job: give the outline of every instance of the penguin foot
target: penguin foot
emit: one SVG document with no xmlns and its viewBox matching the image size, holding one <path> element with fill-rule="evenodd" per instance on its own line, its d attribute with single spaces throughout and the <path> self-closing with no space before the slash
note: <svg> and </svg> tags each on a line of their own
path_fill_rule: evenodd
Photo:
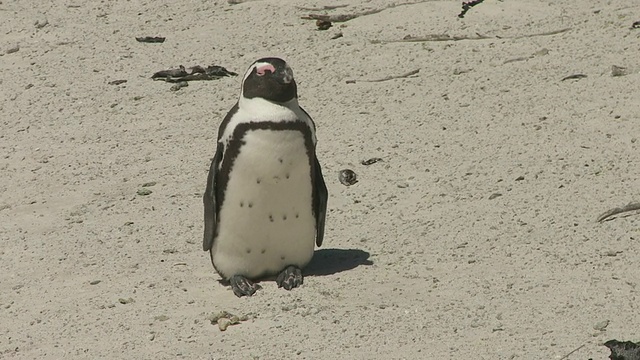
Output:
<svg viewBox="0 0 640 360">
<path fill-rule="evenodd" d="M 230 278 L 229 281 L 232 289 L 234 293 L 237 297 L 247 296 L 251 296 L 258 290 L 262 288 L 260 285 L 255 283 L 243 276 L 239 275 L 235 275 Z"/>
<path fill-rule="evenodd" d="M 298 287 L 303 284 L 303 277 L 301 269 L 295 266 L 291 265 L 286 268 L 281 272 L 279 274 L 276 279 L 276 282 L 279 288 L 283 287 L 287 290 L 290 290 L 294 288 Z"/>
</svg>

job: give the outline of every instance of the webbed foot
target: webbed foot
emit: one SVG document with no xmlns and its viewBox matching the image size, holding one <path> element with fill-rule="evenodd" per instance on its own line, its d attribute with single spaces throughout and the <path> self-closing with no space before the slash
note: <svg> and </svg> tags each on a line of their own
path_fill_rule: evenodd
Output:
<svg viewBox="0 0 640 360">
<path fill-rule="evenodd" d="M 259 284 L 255 283 L 243 276 L 239 275 L 235 275 L 229 279 L 231 287 L 235 295 L 239 297 L 246 296 L 251 296 L 258 290 L 262 288 Z"/>
<path fill-rule="evenodd" d="M 303 284 L 303 277 L 301 269 L 293 265 L 286 267 L 283 271 L 279 273 L 276 279 L 276 282 L 279 288 L 282 287 L 288 290 L 298 287 Z"/>
</svg>

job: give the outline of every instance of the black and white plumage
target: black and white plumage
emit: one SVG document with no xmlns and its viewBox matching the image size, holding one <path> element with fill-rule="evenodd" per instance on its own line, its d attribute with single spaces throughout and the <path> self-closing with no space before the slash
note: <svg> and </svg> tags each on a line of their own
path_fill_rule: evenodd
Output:
<svg viewBox="0 0 640 360">
<path fill-rule="evenodd" d="M 219 128 L 216 152 L 210 168 L 204 197 L 204 230 L 203 249 L 210 252 L 214 268 L 225 280 L 229 280 L 233 291 L 238 297 L 252 295 L 261 287 L 253 281 L 275 274 L 277 285 L 288 290 L 300 286 L 303 281 L 301 269 L 309 263 L 313 255 L 314 247 L 322 245 L 328 193 L 315 152 L 316 142 L 315 125 L 307 113 L 298 105 L 297 88 L 291 68 L 280 58 L 262 58 L 252 64 L 244 75 L 240 99 L 227 114 Z"/>
</svg>

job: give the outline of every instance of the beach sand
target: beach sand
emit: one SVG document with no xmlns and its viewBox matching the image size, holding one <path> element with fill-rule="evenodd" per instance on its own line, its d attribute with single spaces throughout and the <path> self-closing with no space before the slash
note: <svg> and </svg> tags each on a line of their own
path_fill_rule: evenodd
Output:
<svg viewBox="0 0 640 360">
<path fill-rule="evenodd" d="M 314 21 L 300 18 L 311 13 L 348 14 L 387 7 L 388 2 L 254 1 L 232 5 L 224 1 L 160 1 L 2 0 L 0 4 L 0 305 L 0 359 L 42 359 L 606 359 L 609 352 L 601 343 L 610 339 L 640 341 L 640 213 L 630 211 L 597 223 L 598 214 L 640 199 L 640 30 L 631 27 L 640 17 L 638 0 L 550 1 L 484 1 L 460 19 L 461 1 L 428 1 L 389 8 L 318 31 Z M 319 157 L 330 194 L 324 243 L 309 266 L 303 287 L 287 292 L 268 280 L 254 297 L 238 299 L 213 270 L 208 253 L 202 252 L 202 197 L 219 124 L 238 98 L 242 74 L 253 61 L 264 56 L 283 56 L 296 72 L 300 102 L 317 123 Z M 175 67 L 216 64 L 241 75 L 210 81 L 194 81 L 178 91 L 170 91 L 171 84 L 150 79 L 154 72 Z M 221 310 L 249 318 L 223 332 L 209 318 Z M 347 188 L 337 180 L 340 169 L 355 170 L 360 182 Z M 165 43 L 137 43 L 140 36 L 165 36 Z M 329 11 L 300 9 L 349 4 Z M 383 160 L 369 165 L 360 164 L 371 157 Z M 613 65 L 624 68 L 618 76 L 612 76 Z"/>
</svg>

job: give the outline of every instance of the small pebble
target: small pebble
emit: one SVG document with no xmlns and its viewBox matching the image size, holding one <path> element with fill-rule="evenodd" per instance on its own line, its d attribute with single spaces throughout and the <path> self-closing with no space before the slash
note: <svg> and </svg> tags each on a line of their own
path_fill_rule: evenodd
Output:
<svg viewBox="0 0 640 360">
<path fill-rule="evenodd" d="M 630 72 L 627 68 L 614 65 L 612 65 L 611 70 L 611 76 L 615 77 L 624 76 L 630 74 Z"/>
<path fill-rule="evenodd" d="M 217 322 L 218 326 L 221 331 L 226 331 L 227 327 L 233 324 L 232 323 L 230 319 L 226 318 L 221 318 L 217 320 Z"/>
<path fill-rule="evenodd" d="M 162 321 L 160 322 L 165 321 L 169 319 L 169 317 L 163 314 L 163 315 L 154 316 L 154 320 L 160 321 Z"/>
<path fill-rule="evenodd" d="M 212 314 L 206 318 L 211 322 L 211 324 L 217 323 L 219 319 L 228 317 L 231 315 L 226 311 L 220 311 L 220 312 Z"/>
<path fill-rule="evenodd" d="M 594 329 L 600 331 L 605 331 L 606 327 L 609 325 L 610 321 L 611 320 L 604 320 L 597 323 L 593 326 Z"/>
<path fill-rule="evenodd" d="M 35 21 L 34 26 L 38 29 L 40 29 L 48 25 L 48 21 L 47 18 L 43 17 L 41 17 Z"/>
<path fill-rule="evenodd" d="M 90 280 L 90 285 L 96 285 L 100 283 L 102 281 L 100 280 L 92 280 L 91 282 Z"/>
<path fill-rule="evenodd" d="M 534 53 L 535 56 L 544 56 L 549 54 L 549 49 L 545 48 L 543 48 Z"/>
<path fill-rule="evenodd" d="M 6 54 L 10 54 L 18 52 L 20 48 L 19 44 L 12 44 L 14 45 L 10 45 L 5 51 Z"/>
<path fill-rule="evenodd" d="M 146 196 L 151 194 L 152 192 L 152 190 L 146 188 L 142 188 L 137 190 L 137 194 L 141 196 Z"/>
<path fill-rule="evenodd" d="M 207 320 L 209 320 L 212 325 L 217 323 L 221 331 L 225 331 L 230 325 L 234 325 L 238 324 L 243 321 L 247 321 L 250 317 L 247 315 L 242 315 L 240 316 L 234 315 L 226 311 L 221 311 L 207 316 Z"/>
<path fill-rule="evenodd" d="M 132 303 L 135 301 L 131 298 L 126 298 L 128 299 L 123 298 L 119 298 L 118 301 L 122 304 L 127 304 Z"/>
<path fill-rule="evenodd" d="M 179 82 L 170 87 L 170 90 L 173 91 L 177 91 L 184 87 L 185 87 L 189 86 L 188 82 L 184 81 L 180 81 L 182 82 Z"/>
</svg>

